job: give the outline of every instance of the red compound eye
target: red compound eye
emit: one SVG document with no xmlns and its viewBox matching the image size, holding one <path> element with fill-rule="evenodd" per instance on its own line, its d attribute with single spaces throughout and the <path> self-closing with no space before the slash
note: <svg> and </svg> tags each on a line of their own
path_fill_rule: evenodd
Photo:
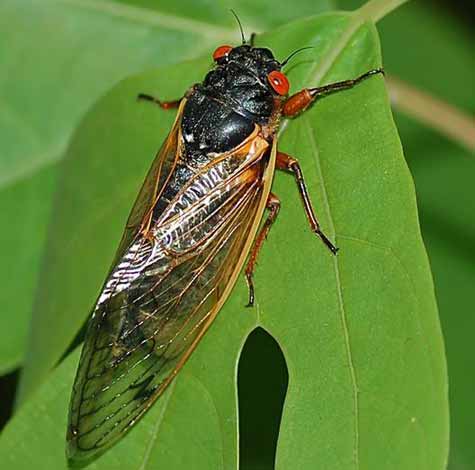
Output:
<svg viewBox="0 0 475 470">
<path fill-rule="evenodd" d="M 270 72 L 267 77 L 270 84 L 277 94 L 281 95 L 287 95 L 289 90 L 290 85 L 288 80 L 286 76 L 282 73 L 276 70 Z"/>
<path fill-rule="evenodd" d="M 213 55 L 213 59 L 216 61 L 226 56 L 232 49 L 232 47 L 228 45 L 221 45 L 223 46 L 219 46 L 214 52 Z"/>
</svg>

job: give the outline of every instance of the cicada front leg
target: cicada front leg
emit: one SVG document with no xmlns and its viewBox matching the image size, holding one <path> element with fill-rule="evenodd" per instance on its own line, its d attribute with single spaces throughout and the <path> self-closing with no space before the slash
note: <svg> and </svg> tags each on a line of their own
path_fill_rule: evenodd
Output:
<svg viewBox="0 0 475 470">
<path fill-rule="evenodd" d="M 181 97 L 175 100 L 163 101 L 151 95 L 143 93 L 139 93 L 137 96 L 137 100 L 147 101 L 153 103 L 157 105 L 163 109 L 174 109 L 178 108 L 183 98 L 187 98 L 192 94 L 194 90 L 196 85 L 194 85 L 188 89 L 186 93 Z"/>
<path fill-rule="evenodd" d="M 355 79 L 342 81 L 314 88 L 306 88 L 289 97 L 285 102 L 282 109 L 282 115 L 286 117 L 294 117 L 304 111 L 319 97 L 325 96 L 332 93 L 352 88 L 359 83 L 373 75 L 380 74 L 384 74 L 383 69 L 379 68 L 368 71 Z M 324 243 L 333 254 L 336 254 L 338 250 L 324 233 L 321 228 L 311 203 L 301 168 L 298 162 L 298 160 L 282 152 L 277 152 L 276 169 L 285 170 L 293 173 L 296 182 L 303 202 L 305 212 L 311 228 L 314 233 L 319 236 Z"/>
<path fill-rule="evenodd" d="M 373 75 L 378 74 L 384 74 L 383 68 L 379 68 L 368 71 L 355 79 L 346 80 L 314 88 L 305 88 L 291 96 L 284 103 L 282 111 L 282 115 L 286 117 L 293 117 L 305 110 L 319 97 L 325 96 L 332 93 L 352 88 L 359 83 Z"/>
<path fill-rule="evenodd" d="M 162 101 L 155 97 L 151 95 L 141 93 L 137 95 L 137 100 L 141 100 L 151 102 L 159 106 L 160 108 L 165 109 L 174 109 L 178 108 L 179 105 L 182 99 L 182 98 L 175 100 L 166 101 Z"/>
</svg>

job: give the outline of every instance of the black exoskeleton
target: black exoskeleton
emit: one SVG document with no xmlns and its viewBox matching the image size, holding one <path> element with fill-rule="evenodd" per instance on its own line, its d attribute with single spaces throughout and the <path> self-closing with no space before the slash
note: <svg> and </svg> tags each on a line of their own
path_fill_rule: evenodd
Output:
<svg viewBox="0 0 475 470">
<path fill-rule="evenodd" d="M 182 129 L 187 156 L 212 152 L 221 152 L 229 150 L 241 143 L 253 131 L 255 123 L 267 125 L 274 108 L 274 100 L 277 95 L 269 83 L 268 76 L 272 71 L 280 71 L 281 65 L 274 57 L 271 51 L 265 48 L 254 48 L 248 45 L 242 45 L 232 49 L 229 53 L 216 60 L 216 67 L 207 74 L 203 82 L 194 87 L 183 110 Z"/>
</svg>

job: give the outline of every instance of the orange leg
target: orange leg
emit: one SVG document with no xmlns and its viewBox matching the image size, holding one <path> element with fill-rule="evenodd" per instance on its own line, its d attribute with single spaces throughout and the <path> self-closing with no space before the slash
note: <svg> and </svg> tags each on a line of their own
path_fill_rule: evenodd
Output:
<svg viewBox="0 0 475 470">
<path fill-rule="evenodd" d="M 266 207 L 269 211 L 268 216 L 258 234 L 256 238 L 252 249 L 250 253 L 248 262 L 245 271 L 245 275 L 249 290 L 249 301 L 246 307 L 252 307 L 254 304 L 255 295 L 254 297 L 253 273 L 259 252 L 269 232 L 272 225 L 276 219 L 279 212 L 281 203 L 277 196 L 272 193 L 270 193 L 267 200 Z"/>
<path fill-rule="evenodd" d="M 370 76 L 380 73 L 384 74 L 383 69 L 374 69 L 363 74 L 355 79 L 338 82 L 315 88 L 306 88 L 289 97 L 284 103 L 282 112 L 283 116 L 290 117 L 294 117 L 306 109 L 315 101 L 317 97 L 324 96 L 339 91 L 349 89 L 353 87 Z"/>
<path fill-rule="evenodd" d="M 173 109 L 178 107 L 181 101 L 181 98 L 177 100 L 167 101 L 161 101 L 158 99 L 150 95 L 146 94 L 140 93 L 137 97 L 138 100 L 142 100 L 151 102 L 158 105 L 159 106 L 163 109 Z"/>
<path fill-rule="evenodd" d="M 305 212 L 312 231 L 319 237 L 333 254 L 336 255 L 338 248 L 333 245 L 321 229 L 313 208 L 311 202 L 300 166 L 297 160 L 290 156 L 282 152 L 277 152 L 276 161 L 276 168 L 280 170 L 284 170 L 292 172 L 296 181 L 303 203 Z"/>
</svg>

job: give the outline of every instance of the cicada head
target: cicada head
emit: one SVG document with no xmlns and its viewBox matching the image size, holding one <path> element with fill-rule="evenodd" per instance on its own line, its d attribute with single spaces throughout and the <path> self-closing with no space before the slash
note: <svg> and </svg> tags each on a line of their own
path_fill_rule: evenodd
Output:
<svg viewBox="0 0 475 470">
<path fill-rule="evenodd" d="M 251 84 L 265 88 L 271 93 L 282 96 L 287 95 L 289 90 L 289 83 L 287 78 L 281 71 L 281 63 L 274 56 L 271 50 L 267 48 L 262 48 L 254 47 L 244 44 L 233 48 L 227 45 L 218 47 L 214 52 L 213 57 L 217 64 L 219 69 L 224 69 L 233 74 L 240 84 L 245 83 Z"/>
<path fill-rule="evenodd" d="M 256 121 L 265 121 L 272 113 L 276 99 L 285 97 L 289 91 L 289 82 L 287 78 L 281 71 L 281 63 L 274 56 L 270 49 L 254 47 L 244 44 L 234 47 L 227 45 L 219 46 L 212 55 L 217 67 L 209 72 L 203 84 L 207 88 L 231 103 L 236 103 L 244 112 L 256 117 Z"/>
</svg>

